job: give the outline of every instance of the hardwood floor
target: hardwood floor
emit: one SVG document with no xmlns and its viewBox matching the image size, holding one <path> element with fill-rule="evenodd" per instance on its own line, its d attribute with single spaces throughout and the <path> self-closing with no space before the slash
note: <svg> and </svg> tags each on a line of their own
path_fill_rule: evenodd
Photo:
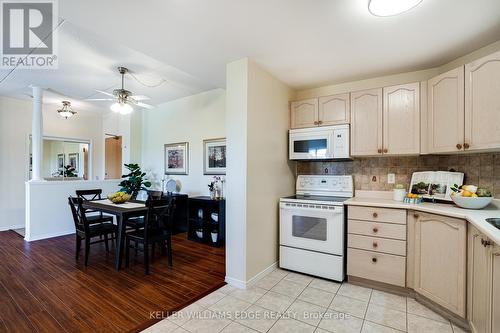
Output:
<svg viewBox="0 0 500 333">
<path fill-rule="evenodd" d="M 196 300 L 224 284 L 225 269 L 224 248 L 214 248 L 187 240 L 185 234 L 173 235 L 173 268 L 168 268 L 166 256 L 160 256 L 158 251 L 150 267 L 152 273 L 148 276 L 144 275 L 141 251 L 137 257 L 132 255 L 130 267 L 117 272 L 114 268 L 114 250 L 107 254 L 103 244 L 92 245 L 88 268 L 83 265 L 83 253 L 78 261 L 75 260 L 74 235 L 27 243 L 13 231 L 0 232 L 0 332 L 118 332 L 137 331 L 152 324 L 160 318 L 152 319 L 151 311 L 158 311 L 164 316 Z"/>
</svg>

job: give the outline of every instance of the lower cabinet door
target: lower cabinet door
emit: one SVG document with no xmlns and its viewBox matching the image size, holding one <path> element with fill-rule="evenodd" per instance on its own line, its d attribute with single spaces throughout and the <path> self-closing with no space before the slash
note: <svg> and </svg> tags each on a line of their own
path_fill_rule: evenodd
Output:
<svg viewBox="0 0 500 333">
<path fill-rule="evenodd" d="M 431 214 L 418 213 L 415 225 L 415 271 L 414 286 L 415 291 L 460 316 L 465 318 L 466 302 L 466 273 L 467 221 Z"/>
<path fill-rule="evenodd" d="M 484 245 L 485 237 L 481 234 L 474 227 L 470 227 L 468 234 L 469 279 L 469 293 L 468 316 L 473 332 L 478 333 L 489 333 L 489 314 L 490 310 L 489 301 L 490 285 L 489 270 L 490 272 L 489 264 L 490 254 L 488 248 Z"/>
<path fill-rule="evenodd" d="M 492 282 L 491 284 L 492 288 L 491 319 L 491 332 L 500 332 L 500 246 L 496 245 L 492 253 Z"/>
<path fill-rule="evenodd" d="M 405 285 L 406 258 L 401 256 L 386 254 L 375 252 L 348 248 L 347 255 L 347 274 L 353 276 L 381 282 L 398 286 L 404 287 Z"/>
</svg>

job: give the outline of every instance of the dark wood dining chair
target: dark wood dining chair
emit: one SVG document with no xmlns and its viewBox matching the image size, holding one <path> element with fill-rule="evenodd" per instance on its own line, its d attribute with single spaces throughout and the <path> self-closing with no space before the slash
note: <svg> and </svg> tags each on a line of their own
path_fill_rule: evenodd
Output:
<svg viewBox="0 0 500 333">
<path fill-rule="evenodd" d="M 86 218 L 91 224 L 94 223 L 113 222 L 113 216 L 107 215 L 97 211 L 86 209 Z M 76 196 L 84 201 L 102 200 L 102 189 L 92 189 L 88 190 L 76 190 Z"/>
<path fill-rule="evenodd" d="M 78 197 L 73 197 L 69 196 L 68 201 L 71 210 L 76 231 L 76 259 L 78 259 L 81 247 L 82 239 L 85 243 L 85 266 L 87 266 L 91 244 L 105 242 L 106 251 L 109 253 L 108 236 L 111 236 L 111 239 L 115 239 L 117 234 L 117 226 L 113 224 L 113 221 L 104 221 L 97 223 L 95 221 L 92 223 L 87 219 L 86 210 L 82 207 L 83 199 Z M 91 240 L 96 237 L 100 237 L 96 242 Z"/>
<path fill-rule="evenodd" d="M 144 221 L 145 221 L 143 230 L 131 232 L 126 234 L 125 244 L 126 248 L 126 267 L 129 266 L 131 242 L 134 242 L 143 244 L 144 258 L 144 264 L 145 274 L 149 275 L 149 247 L 151 244 L 151 258 L 154 259 L 155 245 L 157 242 L 161 246 L 162 254 L 167 246 L 168 264 L 172 268 L 172 246 L 171 242 L 172 230 L 172 218 L 175 207 L 175 201 L 172 197 L 167 199 L 148 200 L 146 204 L 148 208 Z"/>
</svg>

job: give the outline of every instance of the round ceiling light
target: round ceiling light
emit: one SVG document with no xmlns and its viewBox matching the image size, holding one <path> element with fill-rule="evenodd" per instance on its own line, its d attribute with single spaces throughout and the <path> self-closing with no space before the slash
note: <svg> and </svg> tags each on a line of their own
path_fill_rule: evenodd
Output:
<svg viewBox="0 0 500 333">
<path fill-rule="evenodd" d="M 368 7 L 370 13 L 376 16 L 381 16 L 381 17 L 398 15 L 411 9 L 415 7 L 420 4 L 424 0 L 370 0 Z"/>
</svg>

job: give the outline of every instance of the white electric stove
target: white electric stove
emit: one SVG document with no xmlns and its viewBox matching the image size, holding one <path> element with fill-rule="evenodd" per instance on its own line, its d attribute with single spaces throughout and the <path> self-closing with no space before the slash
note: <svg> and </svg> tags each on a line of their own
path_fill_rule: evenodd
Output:
<svg viewBox="0 0 500 333">
<path fill-rule="evenodd" d="M 344 201 L 353 197 L 353 176 L 336 176 L 332 175 L 316 176 L 301 175 L 297 177 L 296 188 L 296 196 L 280 198 L 280 267 L 337 281 L 343 281 L 345 276 L 344 267 L 345 240 Z"/>
</svg>

